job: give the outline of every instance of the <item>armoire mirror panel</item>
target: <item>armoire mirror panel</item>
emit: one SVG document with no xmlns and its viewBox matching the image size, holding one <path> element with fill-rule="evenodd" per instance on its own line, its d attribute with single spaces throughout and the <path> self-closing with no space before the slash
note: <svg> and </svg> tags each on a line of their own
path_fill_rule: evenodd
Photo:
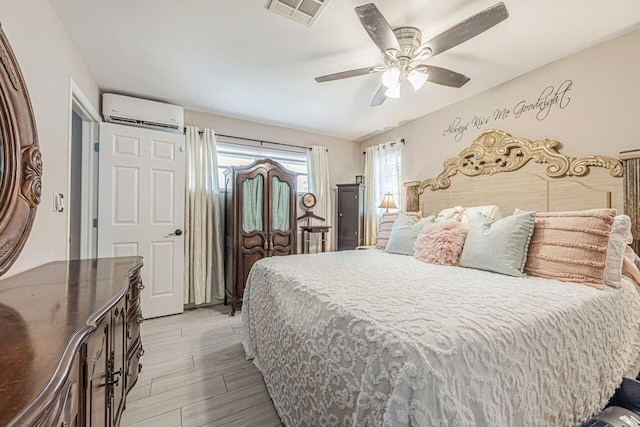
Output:
<svg viewBox="0 0 640 427">
<path fill-rule="evenodd" d="M 0 25 L 0 143 L 2 148 L 0 152 L 0 275 L 6 272 L 15 261 L 25 244 L 32 227 L 37 207 L 41 198 L 41 186 L 42 164 L 34 116 L 27 88 L 18 63 L 3 30 Z"/>
</svg>

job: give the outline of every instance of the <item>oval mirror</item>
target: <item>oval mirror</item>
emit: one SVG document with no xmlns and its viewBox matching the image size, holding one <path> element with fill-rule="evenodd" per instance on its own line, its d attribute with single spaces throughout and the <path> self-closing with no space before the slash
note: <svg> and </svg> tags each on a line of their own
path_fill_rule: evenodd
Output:
<svg viewBox="0 0 640 427">
<path fill-rule="evenodd" d="M 26 85 L 14 54 L 3 31 L 0 26 L 0 203 L 0 275 L 6 272 L 17 258 L 29 235 L 41 197 L 41 184 L 42 164 L 33 112 Z"/>
</svg>

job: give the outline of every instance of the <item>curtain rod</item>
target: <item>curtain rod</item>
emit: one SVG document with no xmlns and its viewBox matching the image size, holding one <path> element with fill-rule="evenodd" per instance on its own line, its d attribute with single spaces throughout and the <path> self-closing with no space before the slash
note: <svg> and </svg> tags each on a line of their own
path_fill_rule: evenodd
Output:
<svg viewBox="0 0 640 427">
<path fill-rule="evenodd" d="M 405 139 L 403 138 L 399 140 L 401 141 L 400 142 L 404 145 L 405 143 Z M 396 142 L 392 142 L 391 141 L 390 146 L 394 146 Z M 365 155 L 366 153 L 366 151 L 363 151 L 362 154 Z M 379 145 L 381 145 L 380 143 Z"/>
<path fill-rule="evenodd" d="M 290 147 L 300 149 L 304 149 L 311 150 L 311 147 L 300 146 L 296 145 L 283 143 L 264 140 L 249 138 L 230 135 L 221 134 L 215 133 L 215 135 L 220 137 L 236 139 L 255 142 L 260 143 L 260 145 L 266 144 L 282 146 Z M 198 130 L 198 132 L 201 136 L 204 132 L 202 130 Z M 184 133 L 186 133 L 186 126 L 184 129 Z M 325 150 L 328 152 L 328 149 Z"/>
</svg>

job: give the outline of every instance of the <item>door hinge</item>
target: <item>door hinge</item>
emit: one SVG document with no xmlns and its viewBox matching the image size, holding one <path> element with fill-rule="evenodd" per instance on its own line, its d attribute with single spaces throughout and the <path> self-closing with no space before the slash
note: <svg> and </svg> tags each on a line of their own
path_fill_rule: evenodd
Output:
<svg viewBox="0 0 640 427">
<path fill-rule="evenodd" d="M 95 218 L 93 220 L 93 226 L 94 228 L 98 228 L 98 220 L 99 219 Z"/>
<path fill-rule="evenodd" d="M 99 152 L 99 144 L 100 143 L 96 142 L 94 144 L 94 150 L 95 152 Z"/>
</svg>

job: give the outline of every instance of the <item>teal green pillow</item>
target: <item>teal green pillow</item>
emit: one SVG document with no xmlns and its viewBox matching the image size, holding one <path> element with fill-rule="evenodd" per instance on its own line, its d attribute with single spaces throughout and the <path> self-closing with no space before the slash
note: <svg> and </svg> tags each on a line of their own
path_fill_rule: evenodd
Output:
<svg viewBox="0 0 640 427">
<path fill-rule="evenodd" d="M 479 214 L 475 216 L 470 223 L 470 227 L 459 261 L 459 266 L 484 270 L 517 277 L 524 277 L 524 267 L 526 262 L 528 249 L 534 226 L 535 211 L 532 211 L 506 217 L 496 221 Z"/>
<path fill-rule="evenodd" d="M 413 247 L 419 233 L 427 222 L 433 222 L 435 219 L 435 215 L 431 215 L 419 221 L 416 221 L 411 217 L 403 212 L 400 212 L 392 227 L 388 243 L 385 249 L 385 252 L 389 253 L 413 256 L 414 255 L 414 251 Z"/>
</svg>

